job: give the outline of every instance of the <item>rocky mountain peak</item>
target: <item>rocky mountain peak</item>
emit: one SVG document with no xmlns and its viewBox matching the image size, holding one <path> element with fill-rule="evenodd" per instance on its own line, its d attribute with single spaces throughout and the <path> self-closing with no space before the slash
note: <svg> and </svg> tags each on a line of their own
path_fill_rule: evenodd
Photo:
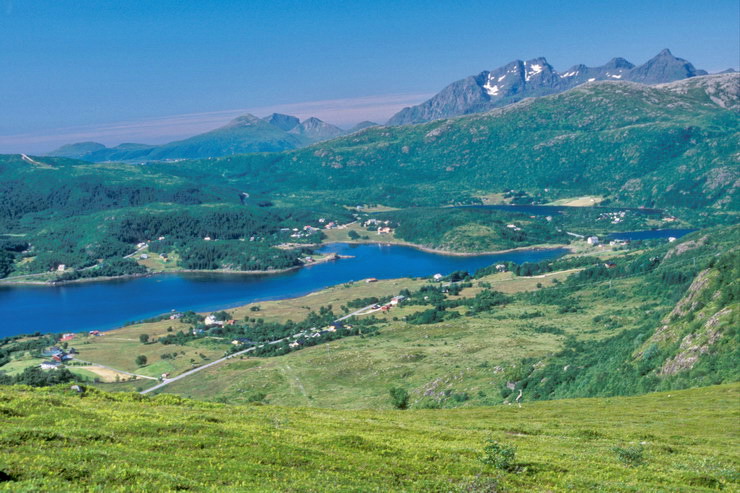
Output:
<svg viewBox="0 0 740 493">
<path fill-rule="evenodd" d="M 405 108 L 392 117 L 386 124 L 390 125 L 400 125 L 418 123 L 444 118 L 485 111 L 510 104 L 528 97 L 537 97 L 562 92 L 584 83 L 600 80 L 623 80 L 651 84 L 663 83 L 700 75 L 706 75 L 705 71 L 696 69 L 688 61 L 675 57 L 667 48 L 638 68 L 622 57 L 613 58 L 603 66 L 591 67 L 581 64 L 574 65 L 564 73 L 557 73 L 543 56 L 524 61 L 515 60 L 495 69 L 462 79 L 449 85 L 432 98 L 416 106 Z"/>
<path fill-rule="evenodd" d="M 245 127 L 252 126 L 263 121 L 257 117 L 249 113 L 235 118 L 229 122 L 226 126 L 226 128 Z"/>
<path fill-rule="evenodd" d="M 300 124 L 300 120 L 295 116 L 278 113 L 273 113 L 263 119 L 263 120 L 281 129 L 281 130 L 288 131 L 294 128 Z"/>
</svg>

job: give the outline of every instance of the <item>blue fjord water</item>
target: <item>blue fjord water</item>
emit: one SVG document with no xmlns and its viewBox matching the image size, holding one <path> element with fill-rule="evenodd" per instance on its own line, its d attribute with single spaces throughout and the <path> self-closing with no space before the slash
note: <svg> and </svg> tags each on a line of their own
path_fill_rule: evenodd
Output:
<svg viewBox="0 0 740 493">
<path fill-rule="evenodd" d="M 505 261 L 521 263 L 556 258 L 566 253 L 566 249 L 530 250 L 489 255 L 467 256 L 450 256 L 431 253 L 404 246 L 335 244 L 322 248 L 323 253 L 333 252 L 353 257 L 275 275 L 205 274 L 168 274 L 132 279 L 67 285 L 50 287 L 44 286 L 0 287 L 0 337 L 26 333 L 102 330 L 118 327 L 129 321 L 147 318 L 173 310 L 209 311 L 237 306 L 252 302 L 300 296 L 329 286 L 372 277 L 380 279 L 429 276 L 436 273 L 447 274 L 457 270 L 474 271 L 479 268 Z"/>
</svg>

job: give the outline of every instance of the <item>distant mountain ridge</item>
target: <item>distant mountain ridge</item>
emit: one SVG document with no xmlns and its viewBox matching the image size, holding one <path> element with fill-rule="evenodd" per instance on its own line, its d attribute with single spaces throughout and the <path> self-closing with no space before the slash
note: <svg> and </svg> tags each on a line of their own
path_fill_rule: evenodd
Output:
<svg viewBox="0 0 740 493">
<path fill-rule="evenodd" d="M 296 116 L 274 113 L 264 118 L 259 118 L 250 114 L 239 116 L 222 127 L 185 139 L 160 145 L 153 145 L 126 143 L 110 148 L 95 142 L 87 142 L 65 145 L 47 154 L 46 156 L 65 157 L 96 162 L 119 161 L 157 161 L 207 158 L 259 152 L 275 152 L 299 148 L 346 134 L 344 130 L 314 117 L 308 118 L 302 122 Z"/>
<path fill-rule="evenodd" d="M 542 57 L 524 61 L 516 60 L 491 71 L 484 71 L 474 76 L 470 76 L 452 83 L 430 99 L 418 105 L 405 108 L 390 118 L 386 125 L 400 125 L 421 123 L 439 119 L 481 112 L 510 104 L 529 97 L 536 97 L 559 93 L 588 82 L 607 80 L 619 80 L 637 82 L 645 84 L 660 84 L 707 74 L 705 70 L 698 70 L 689 62 L 674 55 L 666 49 L 642 65 L 636 66 L 623 58 L 614 58 L 601 67 L 588 67 L 582 64 L 576 65 L 562 73 L 558 72 Z"/>
</svg>

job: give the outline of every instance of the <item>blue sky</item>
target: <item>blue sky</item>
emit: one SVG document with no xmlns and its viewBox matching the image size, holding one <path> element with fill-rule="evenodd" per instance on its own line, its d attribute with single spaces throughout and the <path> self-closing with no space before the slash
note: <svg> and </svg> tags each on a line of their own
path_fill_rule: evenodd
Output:
<svg viewBox="0 0 740 493">
<path fill-rule="evenodd" d="M 400 107 L 420 101 L 456 79 L 520 59 L 544 56 L 559 71 L 579 62 L 597 66 L 618 55 L 639 65 L 665 48 L 711 72 L 738 66 L 740 55 L 740 0 L 538 1 L 285 1 L 49 0 L 0 0 L 0 152 L 44 152 L 66 141 L 97 140 L 110 145 L 123 141 L 162 142 L 214 127 L 247 110 L 262 116 L 275 109 L 307 116 L 311 114 L 347 126 L 364 119 L 385 119 Z"/>
</svg>

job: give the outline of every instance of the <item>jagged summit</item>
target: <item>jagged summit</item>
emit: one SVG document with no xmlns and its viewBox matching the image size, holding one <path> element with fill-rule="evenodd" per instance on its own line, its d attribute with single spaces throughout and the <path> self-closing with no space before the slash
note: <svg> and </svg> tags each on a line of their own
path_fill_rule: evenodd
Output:
<svg viewBox="0 0 740 493">
<path fill-rule="evenodd" d="M 646 84 L 659 84 L 692 77 L 699 75 L 707 75 L 707 72 L 703 70 L 698 70 L 687 60 L 675 57 L 668 49 L 664 49 L 657 55 L 644 64 L 631 70 L 629 80 Z"/>
<path fill-rule="evenodd" d="M 313 142 L 330 139 L 342 135 L 344 132 L 339 128 L 333 125 L 327 123 L 315 117 L 310 117 L 289 131 L 289 133 L 306 138 Z"/>
<path fill-rule="evenodd" d="M 277 113 L 273 113 L 263 119 L 263 120 L 287 132 L 294 128 L 300 124 L 300 120 L 295 116 Z"/>
<path fill-rule="evenodd" d="M 435 96 L 419 105 L 405 108 L 391 118 L 387 125 L 411 124 L 484 111 L 507 105 L 528 97 L 536 97 L 562 92 L 584 83 L 600 80 L 624 80 L 649 84 L 657 84 L 707 74 L 702 70 L 697 70 L 687 61 L 673 56 L 669 50 L 665 49 L 643 65 L 636 67 L 625 58 L 615 57 L 600 67 L 589 67 L 583 64 L 576 64 L 563 73 L 556 72 L 543 56 L 525 61 L 515 60 L 494 70 L 482 72 L 476 76 L 470 76 L 450 84 Z"/>
</svg>

